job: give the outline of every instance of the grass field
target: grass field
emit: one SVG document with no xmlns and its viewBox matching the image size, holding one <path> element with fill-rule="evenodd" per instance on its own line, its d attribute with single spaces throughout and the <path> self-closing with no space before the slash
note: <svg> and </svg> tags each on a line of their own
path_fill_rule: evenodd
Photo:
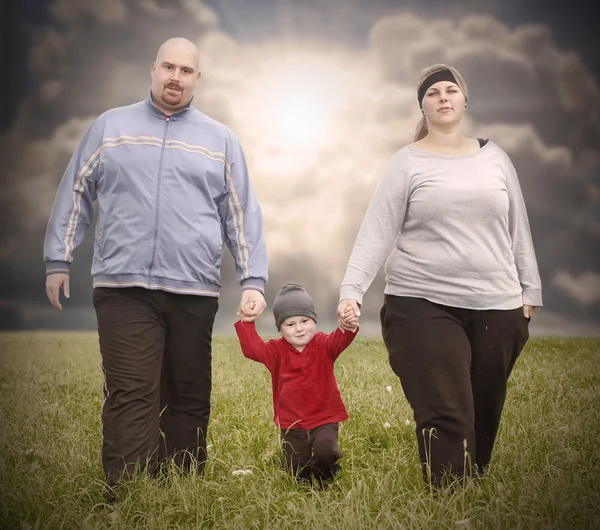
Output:
<svg viewBox="0 0 600 530">
<path fill-rule="evenodd" d="M 585 529 L 600 528 L 600 340 L 531 339 L 511 377 L 505 413 L 489 475 L 482 483 L 468 483 L 464 489 L 431 495 L 422 483 L 411 412 L 388 362 L 381 340 L 359 338 L 339 359 L 335 372 L 351 418 L 343 424 L 340 437 L 343 471 L 332 487 L 323 491 L 299 485 L 279 469 L 278 432 L 273 424 L 269 377 L 265 368 L 242 357 L 235 337 L 220 337 L 215 339 L 213 409 L 209 431 L 209 458 L 204 476 L 182 476 L 174 472 L 159 480 L 142 476 L 128 485 L 122 503 L 103 505 L 102 487 L 100 414 L 102 380 L 96 334 L 0 334 L 0 529 L 232 528 L 341 528 L 346 530 L 376 528 L 426 528 Z M 249 469 L 253 473 L 234 477 L 234 470 Z"/>
</svg>

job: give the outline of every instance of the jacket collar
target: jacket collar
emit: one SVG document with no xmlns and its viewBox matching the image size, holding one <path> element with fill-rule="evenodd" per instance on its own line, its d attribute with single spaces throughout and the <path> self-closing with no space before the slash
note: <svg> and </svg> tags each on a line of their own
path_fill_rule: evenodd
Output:
<svg viewBox="0 0 600 530">
<path fill-rule="evenodd" d="M 152 93 L 151 91 L 147 101 L 146 99 L 148 109 L 152 115 L 163 120 L 168 116 L 154 104 L 152 97 Z M 192 98 L 187 106 L 181 110 L 171 115 L 170 118 L 173 121 L 180 119 L 182 119 L 188 115 L 193 108 L 192 104 L 194 98 Z"/>
</svg>

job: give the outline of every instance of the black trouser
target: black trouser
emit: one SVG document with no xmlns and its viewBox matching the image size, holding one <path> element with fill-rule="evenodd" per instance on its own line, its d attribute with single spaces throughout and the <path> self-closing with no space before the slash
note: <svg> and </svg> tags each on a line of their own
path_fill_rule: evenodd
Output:
<svg viewBox="0 0 600 530">
<path fill-rule="evenodd" d="M 314 478 L 321 482 L 333 478 L 341 468 L 338 462 L 342 457 L 338 443 L 339 426 L 337 422 L 319 426 L 309 430 L 297 429 L 281 430 L 281 437 L 283 448 L 283 466 L 295 475 L 301 480 L 310 480 Z"/>
<path fill-rule="evenodd" d="M 517 358 L 529 337 L 528 322 L 520 308 L 512 310 L 470 310 L 439 305 L 424 299 L 386 295 L 381 312 L 382 331 L 392 369 L 400 379 L 403 390 L 414 412 L 419 453 L 426 477 L 429 468 L 433 484 L 440 484 L 446 470 L 455 476 L 462 477 L 470 473 L 472 464 L 476 464 L 480 473 L 489 464 L 506 396 L 506 383 Z"/>
<path fill-rule="evenodd" d="M 103 439 L 102 460 L 108 485 L 116 484 L 123 474 L 130 477 L 137 465 L 142 469 L 149 465 L 149 471 L 154 474 L 158 462 L 172 456 L 176 464 L 186 470 L 190 469 L 191 455 L 198 460 L 201 472 L 206 456 L 206 434 L 210 411 L 211 377 L 211 345 L 213 324 L 218 306 L 218 298 L 177 294 L 134 287 L 130 288 L 94 288 L 93 300 L 97 316 L 100 349 L 105 380 L 104 395 L 105 399 L 102 409 Z"/>
</svg>

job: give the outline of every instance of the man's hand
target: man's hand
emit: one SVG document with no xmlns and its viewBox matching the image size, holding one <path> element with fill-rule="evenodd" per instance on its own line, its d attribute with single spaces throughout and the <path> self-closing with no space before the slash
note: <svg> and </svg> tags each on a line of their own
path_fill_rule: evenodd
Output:
<svg viewBox="0 0 600 530">
<path fill-rule="evenodd" d="M 54 307 L 59 310 L 62 310 L 62 306 L 59 299 L 60 292 L 60 288 L 63 288 L 64 295 L 66 298 L 70 298 L 69 275 L 62 273 L 48 275 L 46 278 L 46 293 L 49 300 Z"/>
<path fill-rule="evenodd" d="M 535 307 L 528 305 L 524 305 L 523 308 L 523 314 L 525 318 L 530 319 L 533 315 L 535 311 Z"/>
<path fill-rule="evenodd" d="M 259 291 L 252 289 L 247 289 L 242 292 L 241 300 L 237 314 L 243 322 L 253 322 L 260 316 L 266 307 L 266 301 L 263 294 Z"/>
<path fill-rule="evenodd" d="M 358 324 L 358 318 L 360 315 L 360 310 L 356 301 L 352 299 L 345 299 L 340 301 L 337 310 L 338 322 L 339 326 L 342 331 L 354 331 Z"/>
</svg>

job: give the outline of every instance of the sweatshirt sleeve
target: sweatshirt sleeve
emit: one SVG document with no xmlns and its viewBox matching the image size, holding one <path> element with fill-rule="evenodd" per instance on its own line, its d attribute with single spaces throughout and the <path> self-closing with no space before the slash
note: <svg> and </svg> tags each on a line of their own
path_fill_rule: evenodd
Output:
<svg viewBox="0 0 600 530">
<path fill-rule="evenodd" d="M 261 209 L 250 179 L 243 151 L 236 137 L 228 130 L 225 172 L 227 188 L 222 214 L 223 218 L 224 239 L 235 261 L 237 278 L 243 290 L 248 289 L 255 289 L 264 294 L 264 287 L 268 278 L 268 260 Z"/>
<path fill-rule="evenodd" d="M 512 242 L 512 251 L 523 293 L 523 305 L 543 306 L 542 297 L 541 282 L 536 258 L 525 204 L 515 168 L 506 154 L 507 187 L 509 202 L 509 231 Z"/>
<path fill-rule="evenodd" d="M 326 340 L 327 350 L 331 358 L 335 361 L 339 356 L 353 341 L 359 331 L 358 326 L 355 331 L 351 332 L 350 331 L 342 332 L 340 328 L 336 328 L 334 332 L 328 334 Z"/>
<path fill-rule="evenodd" d="M 393 242 L 398 235 L 404 220 L 408 199 L 408 183 L 404 172 L 402 162 L 403 158 L 401 150 L 390 161 L 386 167 L 374 192 L 361 226 L 352 251 L 340 291 L 340 299 L 352 299 L 362 304 L 362 299 L 374 279 L 384 260 L 391 250 Z"/>
<path fill-rule="evenodd" d="M 236 321 L 234 325 L 241 347 L 243 355 L 247 358 L 263 364 L 271 371 L 275 368 L 278 358 L 276 348 L 272 341 L 265 343 L 258 334 L 254 322 L 248 322 Z"/>
<path fill-rule="evenodd" d="M 73 254 L 81 243 L 93 219 L 93 203 L 96 199 L 96 178 L 100 157 L 103 135 L 103 121 L 101 116 L 89 127 L 74 153 L 63 175 L 56 193 L 45 235 L 43 254 L 47 275 L 59 273 L 69 273 L 69 267 L 73 258 Z"/>
</svg>

